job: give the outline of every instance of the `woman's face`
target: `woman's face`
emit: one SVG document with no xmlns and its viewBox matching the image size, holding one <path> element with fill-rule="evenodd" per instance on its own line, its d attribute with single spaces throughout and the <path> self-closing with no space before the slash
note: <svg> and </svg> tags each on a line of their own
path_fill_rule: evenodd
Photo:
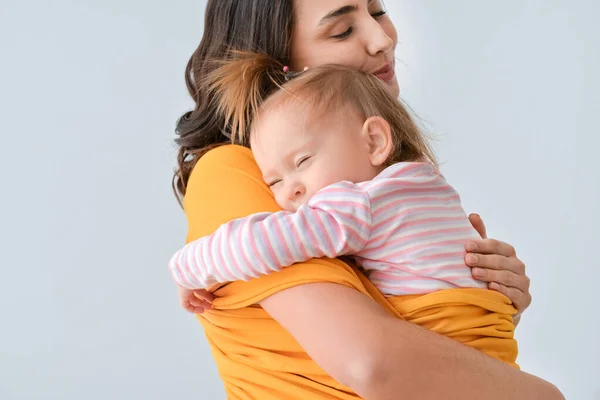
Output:
<svg viewBox="0 0 600 400">
<path fill-rule="evenodd" d="M 328 64 L 339 64 L 374 74 L 390 85 L 396 95 L 399 95 L 399 87 L 395 73 L 395 48 L 397 44 L 397 33 L 393 24 L 387 15 L 381 0 L 294 0 L 296 19 L 292 37 L 291 60 L 291 68 L 296 71 L 300 71 L 306 67 Z"/>
</svg>

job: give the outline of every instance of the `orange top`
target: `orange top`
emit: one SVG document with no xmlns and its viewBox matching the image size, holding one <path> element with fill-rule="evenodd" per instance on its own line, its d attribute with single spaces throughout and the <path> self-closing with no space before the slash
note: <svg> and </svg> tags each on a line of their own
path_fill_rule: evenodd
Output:
<svg viewBox="0 0 600 400">
<path fill-rule="evenodd" d="M 357 395 L 331 378 L 313 361 L 293 338 L 257 304 L 268 296 L 291 287 L 312 282 L 331 282 L 353 288 L 374 299 L 391 314 L 453 338 L 516 367 L 517 345 L 513 337 L 514 329 L 512 317 L 516 312 L 509 299 L 496 292 L 478 289 L 452 289 L 424 295 L 385 298 L 360 271 L 336 259 L 314 259 L 248 282 L 239 281 L 216 287 L 214 309 L 197 317 L 203 326 L 229 399 L 258 399 L 265 400 L 289 398 L 292 392 L 295 398 L 315 400 L 345 399 L 359 399 Z M 262 176 L 249 149 L 241 146 L 227 145 L 210 151 L 199 160 L 189 180 L 184 205 L 189 227 L 187 242 L 191 241 L 214 232 L 220 225 L 233 219 L 259 212 L 272 212 L 280 210 Z"/>
</svg>

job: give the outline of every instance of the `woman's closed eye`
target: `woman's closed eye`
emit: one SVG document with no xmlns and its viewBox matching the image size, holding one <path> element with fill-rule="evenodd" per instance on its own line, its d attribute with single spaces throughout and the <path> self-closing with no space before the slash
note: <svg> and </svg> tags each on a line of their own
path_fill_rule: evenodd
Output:
<svg viewBox="0 0 600 400">
<path fill-rule="evenodd" d="M 353 29 L 353 28 L 351 25 L 346 31 L 340 34 L 332 36 L 332 38 L 337 39 L 343 39 L 347 37 L 352 33 Z"/>
<path fill-rule="evenodd" d="M 352 33 L 354 29 L 351 25 L 347 30 L 342 33 L 337 35 L 333 35 L 332 38 L 335 39 L 339 40 L 344 39 L 350 36 Z M 387 14 L 387 11 L 383 10 L 370 14 L 375 19 L 377 19 Z"/>
<path fill-rule="evenodd" d="M 371 14 L 372 17 L 376 19 L 381 17 L 387 14 L 387 12 L 386 10 L 382 10 L 375 13 Z"/>
</svg>

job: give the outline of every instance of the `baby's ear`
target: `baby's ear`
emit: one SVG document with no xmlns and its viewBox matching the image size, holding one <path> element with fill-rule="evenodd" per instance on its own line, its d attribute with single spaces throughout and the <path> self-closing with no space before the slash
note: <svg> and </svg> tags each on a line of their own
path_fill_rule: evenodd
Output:
<svg viewBox="0 0 600 400">
<path fill-rule="evenodd" d="M 370 159 L 371 163 L 374 167 L 378 167 L 384 165 L 388 159 L 393 148 L 393 142 L 391 132 L 391 128 L 387 121 L 381 117 L 375 116 L 367 119 L 363 126 L 363 134 L 368 140 Z"/>
</svg>

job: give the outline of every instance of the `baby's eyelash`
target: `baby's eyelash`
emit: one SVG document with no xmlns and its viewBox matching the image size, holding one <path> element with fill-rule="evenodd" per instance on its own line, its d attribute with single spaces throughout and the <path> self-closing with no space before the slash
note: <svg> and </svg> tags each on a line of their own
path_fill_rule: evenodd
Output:
<svg viewBox="0 0 600 400">
<path fill-rule="evenodd" d="M 268 187 L 272 187 L 276 184 L 281 182 L 281 180 L 277 180 L 275 181 L 274 181 L 270 183 L 268 183 Z"/>
<path fill-rule="evenodd" d="M 305 156 L 305 157 L 299 160 L 297 164 L 297 168 L 298 167 L 303 163 L 309 159 L 310 159 L 311 156 Z"/>
</svg>

